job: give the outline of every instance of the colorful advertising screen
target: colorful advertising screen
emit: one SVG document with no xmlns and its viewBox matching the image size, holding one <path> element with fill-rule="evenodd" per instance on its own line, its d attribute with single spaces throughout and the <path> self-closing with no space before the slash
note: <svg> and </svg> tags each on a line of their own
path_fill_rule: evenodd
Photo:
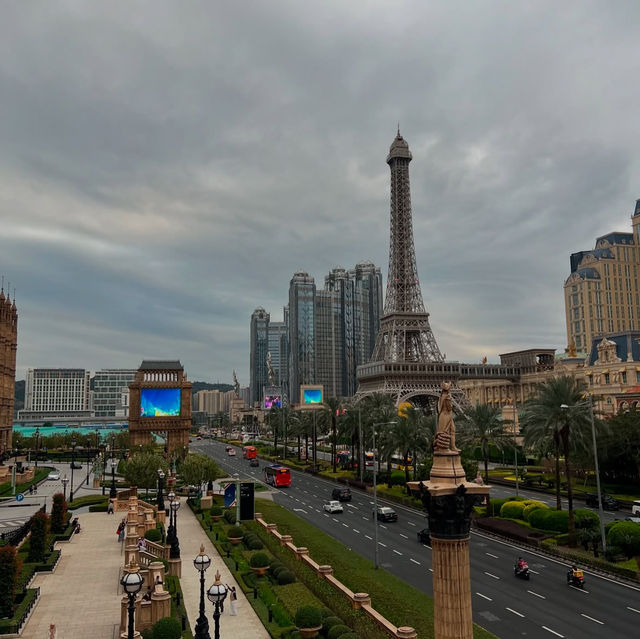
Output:
<svg viewBox="0 0 640 639">
<path fill-rule="evenodd" d="M 179 416 L 180 412 L 181 392 L 179 388 L 142 388 L 140 402 L 140 417 L 154 417 Z"/>
<path fill-rule="evenodd" d="M 321 404 L 323 401 L 323 393 L 321 387 L 313 387 L 309 388 L 301 387 L 302 394 L 302 404 Z"/>
<path fill-rule="evenodd" d="M 264 400 L 264 409 L 270 409 L 276 407 L 280 408 L 282 405 L 281 396 L 277 395 L 265 395 Z"/>
</svg>

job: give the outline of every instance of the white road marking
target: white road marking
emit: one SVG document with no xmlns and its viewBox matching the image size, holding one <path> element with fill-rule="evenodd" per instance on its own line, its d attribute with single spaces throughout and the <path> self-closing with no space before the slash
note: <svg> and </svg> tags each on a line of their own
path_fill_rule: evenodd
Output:
<svg viewBox="0 0 640 639">
<path fill-rule="evenodd" d="M 531 569 L 529 569 L 529 572 L 533 574 L 540 574 L 540 573 Z"/>
<path fill-rule="evenodd" d="M 533 591 L 528 590 L 527 592 L 528 592 L 533 595 L 542 599 L 546 599 L 546 597 L 537 593 Z"/>
<path fill-rule="evenodd" d="M 416 524 L 410 521 L 406 522 L 410 525 L 415 527 L 416 525 Z"/>
<path fill-rule="evenodd" d="M 580 615 L 592 621 L 601 625 L 604 625 L 604 622 L 598 620 L 583 613 Z"/>
<path fill-rule="evenodd" d="M 430 570 L 428 571 L 433 573 L 433 569 L 431 568 L 427 569 Z"/>
<path fill-rule="evenodd" d="M 400 532 L 400 536 L 406 539 L 407 539 L 409 538 L 405 535 L 401 533 Z"/>
<path fill-rule="evenodd" d="M 382 528 L 386 530 L 387 528 L 387 527 L 381 524 L 379 525 L 381 529 Z"/>
<path fill-rule="evenodd" d="M 636 608 L 628 607 L 627 605 L 627 609 L 629 610 L 640 614 L 640 610 L 634 609 Z"/>
<path fill-rule="evenodd" d="M 339 523 L 337 519 L 334 517 L 332 517 L 332 520 L 337 523 Z"/>
<path fill-rule="evenodd" d="M 485 574 L 497 580 L 500 580 L 500 577 L 497 576 L 485 571 L 484 575 Z"/>
<path fill-rule="evenodd" d="M 349 528 L 348 524 L 347 524 L 343 522 L 342 525 L 345 527 Z"/>
<path fill-rule="evenodd" d="M 418 565 L 420 565 L 422 564 L 418 561 L 412 558 L 410 558 L 410 561 Z"/>
<path fill-rule="evenodd" d="M 507 610 L 518 616 L 522 618 L 524 618 L 524 615 L 508 607 L 506 607 L 506 611 Z"/>
<path fill-rule="evenodd" d="M 360 534 L 360 531 L 354 528 L 352 529 L 355 533 Z"/>
<path fill-rule="evenodd" d="M 369 517 L 362 516 L 362 519 L 366 521 L 370 520 L 369 519 Z"/>
<path fill-rule="evenodd" d="M 570 587 L 573 589 L 583 593 L 584 594 L 589 594 L 589 591 L 587 591 L 581 588 L 576 587 L 572 585 Z"/>
<path fill-rule="evenodd" d="M 307 514 L 307 513 L 304 509 L 298 508 L 293 508 L 294 512 L 301 512 L 305 514 Z"/>
<path fill-rule="evenodd" d="M 477 595 L 489 601 L 494 601 L 491 598 L 481 593 L 477 592 L 476 593 Z"/>
<path fill-rule="evenodd" d="M 561 634 L 545 626 L 542 626 L 542 628 L 551 633 L 563 639 L 564 639 L 564 635 Z"/>
<path fill-rule="evenodd" d="M 385 547 L 386 549 L 387 545 L 382 542 L 378 542 L 379 545 Z"/>
<path fill-rule="evenodd" d="M 485 552 L 486 555 L 491 557 L 494 558 L 499 558 L 499 557 L 495 555 L 488 552 Z"/>
<path fill-rule="evenodd" d="M 400 552 L 395 549 L 393 549 L 393 552 L 401 556 L 402 556 L 403 553 Z"/>
<path fill-rule="evenodd" d="M 364 535 L 367 539 L 372 540 L 372 536 L 371 538 L 370 536 L 365 534 L 366 535 Z"/>
</svg>

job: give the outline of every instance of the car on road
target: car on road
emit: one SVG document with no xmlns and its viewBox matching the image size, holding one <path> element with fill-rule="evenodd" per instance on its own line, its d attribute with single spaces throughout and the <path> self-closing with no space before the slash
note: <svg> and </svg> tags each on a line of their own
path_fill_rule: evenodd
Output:
<svg viewBox="0 0 640 639">
<path fill-rule="evenodd" d="M 376 515 L 378 520 L 388 522 L 394 522 L 398 520 L 398 516 L 395 510 L 389 507 L 383 506 L 378 506 Z"/>
<path fill-rule="evenodd" d="M 323 508 L 326 512 L 331 513 L 339 513 L 343 512 L 343 507 L 340 502 L 335 500 L 331 500 L 324 503 Z"/>
<path fill-rule="evenodd" d="M 251 458 L 249 462 L 250 467 L 259 467 L 259 462 L 258 458 Z"/>
<path fill-rule="evenodd" d="M 236 456 L 236 452 L 234 448 L 229 447 L 227 451 L 228 455 L 231 456 Z"/>
<path fill-rule="evenodd" d="M 60 480 L 60 473 L 56 470 L 54 470 L 49 473 L 47 477 L 47 480 Z"/>
<path fill-rule="evenodd" d="M 425 528 L 417 532 L 417 538 L 420 543 L 430 546 L 431 544 L 430 532 L 429 528 Z"/>
<path fill-rule="evenodd" d="M 634 500 L 632 504 L 632 508 L 631 510 L 632 516 L 636 516 L 640 517 L 640 500 Z"/>
<path fill-rule="evenodd" d="M 82 469 L 83 467 L 81 463 L 77 462 L 72 462 L 71 464 L 71 468 L 74 469 Z"/>
<path fill-rule="evenodd" d="M 635 523 L 640 524 L 640 516 L 630 516 L 632 517 L 627 517 L 626 516 L 625 521 L 629 521 Z"/>
<path fill-rule="evenodd" d="M 606 510 L 615 511 L 619 509 L 619 505 L 618 501 L 606 493 L 602 493 L 601 496 L 603 509 Z M 585 496 L 586 505 L 597 508 L 599 506 L 598 501 L 598 497 L 597 493 L 587 493 Z"/>
<path fill-rule="evenodd" d="M 352 496 L 350 488 L 334 488 L 332 491 L 332 499 L 340 501 L 352 501 Z"/>
</svg>

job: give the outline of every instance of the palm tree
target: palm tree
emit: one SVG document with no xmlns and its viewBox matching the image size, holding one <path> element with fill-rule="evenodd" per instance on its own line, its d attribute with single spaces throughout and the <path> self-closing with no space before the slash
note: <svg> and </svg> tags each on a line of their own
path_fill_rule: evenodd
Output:
<svg viewBox="0 0 640 639">
<path fill-rule="evenodd" d="M 339 399 L 330 397 L 325 399 L 323 411 L 325 418 L 330 423 L 331 433 L 331 448 L 332 470 L 333 474 L 337 472 L 336 446 L 337 440 L 337 426 L 339 419 L 340 411 L 342 407 L 342 403 Z"/>
<path fill-rule="evenodd" d="M 573 507 L 573 497 L 570 455 L 572 447 L 580 445 L 586 440 L 590 431 L 590 405 L 584 399 L 584 385 L 571 376 L 560 376 L 549 380 L 537 386 L 537 394 L 524 406 L 523 423 L 525 430 L 525 442 L 543 444 L 551 438 L 556 455 L 556 476 L 557 508 L 560 509 L 559 490 L 559 460 L 561 451 L 564 458 L 569 519 L 568 528 L 570 546 L 576 546 L 576 537 Z"/>
<path fill-rule="evenodd" d="M 484 464 L 484 482 L 489 484 L 488 465 L 490 447 L 494 446 L 501 451 L 508 443 L 508 436 L 505 432 L 504 424 L 501 417 L 501 408 L 491 406 L 487 404 L 477 404 L 469 409 L 459 422 L 459 434 L 460 442 L 467 446 L 479 446 Z"/>
</svg>

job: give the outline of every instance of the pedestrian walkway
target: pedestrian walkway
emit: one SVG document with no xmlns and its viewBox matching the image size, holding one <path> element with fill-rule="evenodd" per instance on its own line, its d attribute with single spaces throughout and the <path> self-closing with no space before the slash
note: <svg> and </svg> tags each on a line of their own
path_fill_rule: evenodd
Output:
<svg viewBox="0 0 640 639">
<path fill-rule="evenodd" d="M 82 531 L 73 537 L 69 543 L 58 543 L 56 547 L 62 550 L 61 558 L 54 573 L 38 573 L 31 585 L 40 588 L 40 599 L 22 635 L 23 639 L 42 639 L 47 636 L 50 624 L 56 624 L 57 639 L 76 639 L 89 636 L 93 639 L 113 639 L 119 635 L 120 607 L 119 580 L 122 561 L 120 544 L 116 540 L 114 519 L 103 513 L 84 513 L 79 516 Z"/>
<path fill-rule="evenodd" d="M 42 639 L 47 636 L 50 624 L 56 624 L 57 639 L 77 639 L 82 636 L 97 639 L 114 639 L 118 637 L 122 597 L 119 584 L 123 562 L 122 549 L 116 535 L 117 518 L 103 513 L 83 513 L 79 515 L 82 529 L 78 535 L 74 535 L 69 543 L 58 543 L 56 547 L 63 551 L 55 573 L 38 573 L 31 586 L 41 588 L 40 599 L 22 634 L 23 639 Z M 216 570 L 220 571 L 222 583 L 235 586 L 238 597 L 238 614 L 231 617 L 228 602 L 220 619 L 221 634 L 239 639 L 268 639 L 269 635 L 189 507 L 184 503 L 178 517 L 178 530 L 182 561 L 181 585 L 190 625 L 193 629 L 199 614 L 200 589 L 199 574 L 193 564 L 202 543 L 213 562 L 205 574 L 207 589 L 214 581 Z M 213 605 L 206 599 L 206 612 L 213 637 Z"/>
<path fill-rule="evenodd" d="M 182 563 L 182 573 L 181 584 L 190 625 L 194 629 L 199 613 L 200 589 L 200 574 L 194 566 L 193 561 L 200 551 L 201 543 L 205 548 L 205 553 L 213 560 L 205 575 L 205 589 L 209 588 L 214 581 L 217 569 L 220 571 L 221 583 L 236 587 L 238 598 L 238 613 L 235 617 L 230 615 L 231 608 L 226 597 L 224 611 L 220 618 L 220 635 L 237 639 L 268 639 L 269 635 L 251 605 L 200 524 L 197 518 L 185 503 L 178 516 L 178 533 Z M 206 598 L 205 605 L 211 636 L 213 636 L 213 605 Z"/>
</svg>

